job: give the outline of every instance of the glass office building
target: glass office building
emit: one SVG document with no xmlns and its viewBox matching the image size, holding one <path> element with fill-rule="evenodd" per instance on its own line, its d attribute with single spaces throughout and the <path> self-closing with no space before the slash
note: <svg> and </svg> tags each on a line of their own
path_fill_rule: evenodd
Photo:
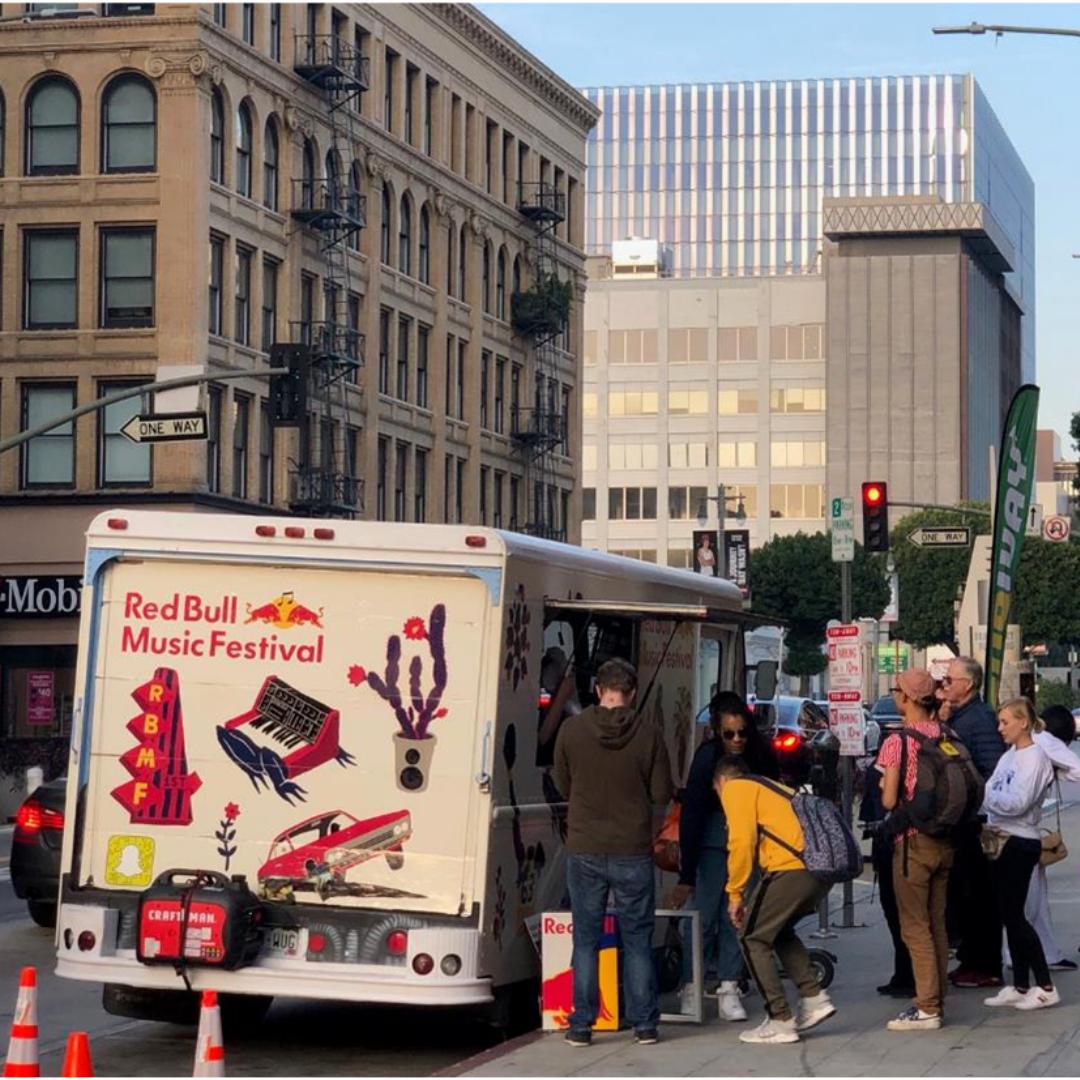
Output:
<svg viewBox="0 0 1080 1080">
<path fill-rule="evenodd" d="M 813 274 L 820 271 L 822 198 L 936 195 L 948 202 L 980 201 L 987 206 L 1015 247 L 1015 266 L 1008 283 L 1026 317 L 1023 321 L 1023 377 L 1034 378 L 1034 182 L 972 75 L 949 75 L 593 88 L 583 92 L 603 113 L 589 138 L 586 207 L 586 251 L 606 255 L 614 241 L 636 236 L 659 240 L 670 253 L 669 273 L 681 277 Z"/>
</svg>

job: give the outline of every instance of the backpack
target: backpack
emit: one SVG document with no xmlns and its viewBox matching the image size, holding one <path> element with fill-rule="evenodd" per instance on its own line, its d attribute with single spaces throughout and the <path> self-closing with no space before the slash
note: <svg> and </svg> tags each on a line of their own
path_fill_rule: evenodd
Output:
<svg viewBox="0 0 1080 1080">
<path fill-rule="evenodd" d="M 792 794 L 779 785 L 762 777 L 749 777 L 756 782 L 780 795 L 789 801 L 803 832 L 804 846 L 801 852 L 759 825 L 760 832 L 802 860 L 807 871 L 817 880 L 830 885 L 852 880 L 860 875 L 863 869 L 863 855 L 853 833 L 834 804 L 818 796 L 806 794 Z"/>
<path fill-rule="evenodd" d="M 985 782 L 975 766 L 968 750 L 951 729 L 942 725 L 942 734 L 935 738 L 907 728 L 901 732 L 902 742 L 900 770 L 901 782 L 901 805 L 899 813 L 902 822 L 931 837 L 949 837 L 957 828 L 975 822 L 983 801 Z M 907 774 L 908 737 L 915 739 L 918 745 L 916 780 L 913 798 L 906 799 L 906 786 L 903 781 Z"/>
</svg>

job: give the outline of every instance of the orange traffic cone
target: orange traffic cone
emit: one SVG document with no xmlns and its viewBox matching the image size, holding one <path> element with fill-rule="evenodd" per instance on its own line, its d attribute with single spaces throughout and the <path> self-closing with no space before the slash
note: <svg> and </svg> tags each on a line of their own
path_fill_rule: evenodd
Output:
<svg viewBox="0 0 1080 1080">
<path fill-rule="evenodd" d="M 73 1032 L 69 1036 L 61 1077 L 90 1078 L 94 1076 L 89 1050 L 88 1037 L 85 1032 Z"/>
<path fill-rule="evenodd" d="M 21 973 L 17 1001 L 14 1013 L 8 1052 L 3 1071 L 3 1077 L 41 1077 L 38 1054 L 37 998 L 36 968 L 24 967 Z"/>
<path fill-rule="evenodd" d="M 193 1077 L 225 1077 L 224 1054 L 221 1014 L 216 991 L 203 991 L 202 998 Z"/>
</svg>

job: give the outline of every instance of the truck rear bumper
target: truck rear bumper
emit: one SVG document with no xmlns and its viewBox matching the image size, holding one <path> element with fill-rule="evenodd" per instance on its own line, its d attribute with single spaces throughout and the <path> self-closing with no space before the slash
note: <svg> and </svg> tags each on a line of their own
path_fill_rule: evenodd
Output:
<svg viewBox="0 0 1080 1080">
<path fill-rule="evenodd" d="M 261 956 L 256 964 L 230 972 L 211 967 L 191 966 L 185 970 L 192 990 L 213 989 L 219 992 L 389 1004 L 432 1006 L 484 1005 L 493 1001 L 492 979 L 475 975 L 479 936 L 475 930 L 410 932 L 408 962 L 398 965 L 306 961 L 298 957 Z M 63 904 L 58 924 L 57 975 L 70 979 L 165 990 L 186 990 L 185 982 L 169 964 L 141 964 L 133 950 L 115 948 L 117 910 L 91 905 Z M 452 948 L 463 961 L 459 975 L 447 976 L 440 970 L 441 947 Z M 435 956 L 435 969 L 425 976 L 414 973 L 411 960 L 422 949 Z"/>
</svg>

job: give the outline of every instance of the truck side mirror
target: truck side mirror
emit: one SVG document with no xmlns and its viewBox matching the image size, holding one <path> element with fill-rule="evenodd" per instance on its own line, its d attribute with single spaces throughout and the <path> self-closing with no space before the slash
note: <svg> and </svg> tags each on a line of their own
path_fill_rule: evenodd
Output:
<svg viewBox="0 0 1080 1080">
<path fill-rule="evenodd" d="M 755 668 L 754 687 L 755 698 L 759 700 L 770 700 L 775 696 L 777 684 L 777 662 L 769 660 L 759 662 Z"/>
</svg>

